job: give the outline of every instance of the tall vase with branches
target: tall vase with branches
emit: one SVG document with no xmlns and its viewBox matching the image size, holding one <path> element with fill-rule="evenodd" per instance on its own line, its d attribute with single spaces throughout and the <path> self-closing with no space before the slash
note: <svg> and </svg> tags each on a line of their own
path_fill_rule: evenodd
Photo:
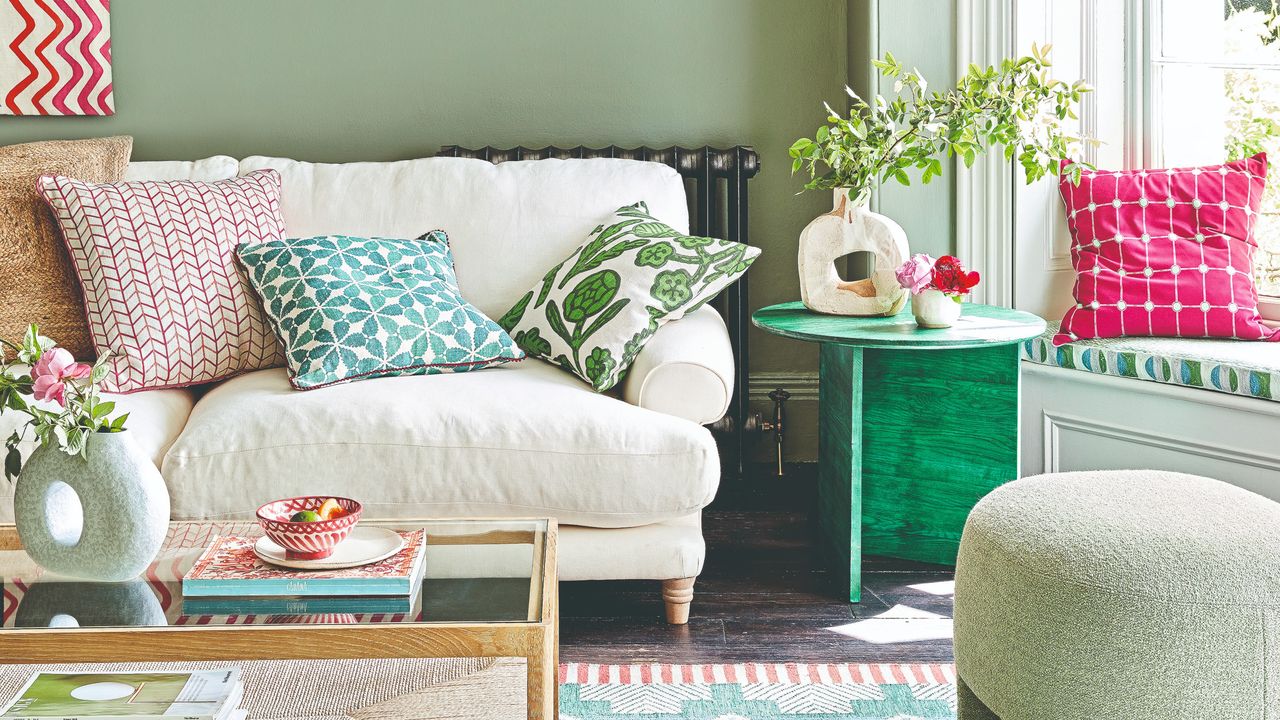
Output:
<svg viewBox="0 0 1280 720">
<path fill-rule="evenodd" d="M 825 104 L 828 120 L 812 136 L 798 139 L 789 149 L 793 174 L 807 174 L 804 190 L 833 190 L 835 204 L 831 213 L 818 218 L 802 233 L 799 261 L 802 298 L 809 308 L 819 312 L 850 315 L 885 315 L 897 312 L 907 299 L 893 272 L 910 255 L 905 233 L 895 221 L 866 208 L 872 192 L 886 182 L 911 185 L 913 173 L 925 184 L 944 174 L 944 160 L 957 159 L 969 168 L 985 152 L 998 148 L 1007 162 L 1018 161 L 1029 183 L 1061 170 L 1075 183 L 1086 164 L 1072 161 L 1083 140 L 1067 130 L 1088 87 L 1081 81 L 1069 83 L 1051 77 L 1050 46 L 1032 46 L 1031 54 L 984 68 L 972 64 L 953 88 L 934 92 L 918 69 L 908 70 L 891 52 L 873 63 L 882 76 L 894 82 L 894 97 L 875 96 L 869 103 L 847 88 L 851 108 L 844 114 Z M 852 282 L 842 281 L 833 261 L 858 250 L 872 253 L 876 266 L 868 279 Z"/>
</svg>

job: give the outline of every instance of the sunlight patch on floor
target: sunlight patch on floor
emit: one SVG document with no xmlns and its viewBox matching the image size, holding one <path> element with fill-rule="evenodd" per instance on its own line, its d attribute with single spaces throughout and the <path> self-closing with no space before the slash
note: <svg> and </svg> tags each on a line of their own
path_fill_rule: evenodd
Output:
<svg viewBox="0 0 1280 720">
<path fill-rule="evenodd" d="M 939 596 L 954 596 L 955 592 L 955 585 L 954 580 L 943 581 L 917 584 L 906 586 L 912 589 Z"/>
<path fill-rule="evenodd" d="M 882 645 L 948 639 L 952 638 L 953 620 L 941 615 L 903 605 L 896 605 L 880 615 L 847 624 L 825 628 L 829 631 L 871 644 Z"/>
</svg>

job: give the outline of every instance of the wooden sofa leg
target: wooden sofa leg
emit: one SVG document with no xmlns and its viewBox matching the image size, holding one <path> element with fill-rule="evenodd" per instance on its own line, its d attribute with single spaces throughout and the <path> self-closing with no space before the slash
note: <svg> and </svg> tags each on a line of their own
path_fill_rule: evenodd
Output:
<svg viewBox="0 0 1280 720">
<path fill-rule="evenodd" d="M 693 596 L 693 589 L 696 577 L 662 580 L 662 594 L 665 605 L 666 620 L 669 624 L 678 625 L 687 624 L 689 618 L 690 606 Z"/>
</svg>

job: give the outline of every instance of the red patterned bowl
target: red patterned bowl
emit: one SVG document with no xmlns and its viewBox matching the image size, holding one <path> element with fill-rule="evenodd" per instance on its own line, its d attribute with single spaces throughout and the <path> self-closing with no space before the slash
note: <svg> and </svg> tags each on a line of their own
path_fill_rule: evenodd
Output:
<svg viewBox="0 0 1280 720">
<path fill-rule="evenodd" d="M 338 543 L 345 539 L 360 519 L 362 505 L 354 499 L 339 497 L 334 498 L 347 513 L 340 517 L 312 522 L 291 522 L 290 518 L 296 513 L 303 510 L 317 510 L 330 496 L 303 496 L 273 501 L 262 506 L 257 510 L 257 518 L 266 535 L 286 550 L 286 558 L 302 560 L 323 559 L 331 555 Z"/>
</svg>

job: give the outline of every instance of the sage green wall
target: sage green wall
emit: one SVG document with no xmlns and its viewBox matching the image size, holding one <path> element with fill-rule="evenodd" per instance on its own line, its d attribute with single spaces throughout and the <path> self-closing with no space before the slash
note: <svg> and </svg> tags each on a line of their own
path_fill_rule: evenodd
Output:
<svg viewBox="0 0 1280 720">
<path fill-rule="evenodd" d="M 918 68 L 934 89 L 953 85 L 959 75 L 956 65 L 955 26 L 955 0 L 848 0 L 847 17 L 848 56 L 846 69 L 850 85 L 865 98 L 877 93 L 890 97 L 893 93 L 892 80 L 885 83 L 868 61 L 890 51 L 909 68 Z M 945 174 L 928 185 L 915 184 L 905 188 L 893 182 L 880 190 L 875 201 L 877 210 L 897 220 L 905 229 L 912 251 L 938 255 L 952 252 L 954 248 L 954 217 L 955 163 L 947 163 Z"/>
</svg>

